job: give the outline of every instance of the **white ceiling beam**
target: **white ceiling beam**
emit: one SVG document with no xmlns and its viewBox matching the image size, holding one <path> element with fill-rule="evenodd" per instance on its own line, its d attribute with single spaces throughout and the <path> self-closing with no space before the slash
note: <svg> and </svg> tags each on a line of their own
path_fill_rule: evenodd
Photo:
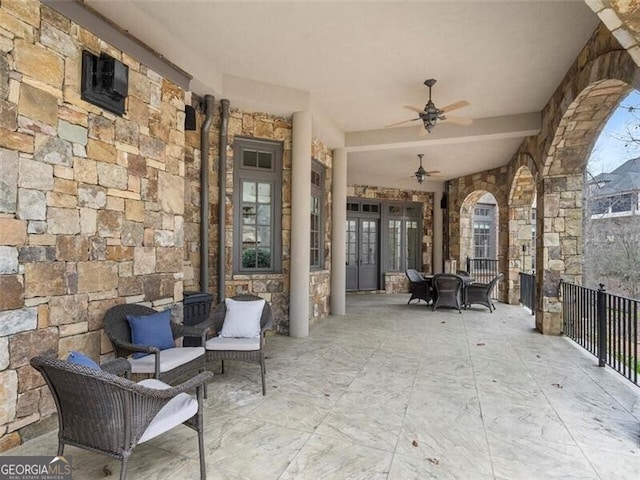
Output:
<svg viewBox="0 0 640 480">
<path fill-rule="evenodd" d="M 346 133 L 346 148 L 348 152 L 357 152 L 383 150 L 421 146 L 453 144 L 531 136 L 539 133 L 541 126 L 541 116 L 539 112 L 534 112 L 514 115 L 477 119 L 469 126 L 462 126 L 445 123 L 438 123 L 431 133 L 427 133 L 418 121 L 414 126 L 354 132 Z"/>
</svg>

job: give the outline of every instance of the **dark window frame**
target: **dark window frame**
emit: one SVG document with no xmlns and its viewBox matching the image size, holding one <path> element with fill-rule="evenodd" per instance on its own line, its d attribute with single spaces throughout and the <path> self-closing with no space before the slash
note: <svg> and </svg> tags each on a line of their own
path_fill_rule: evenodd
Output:
<svg viewBox="0 0 640 480">
<path fill-rule="evenodd" d="M 409 268 L 418 270 L 422 270 L 422 252 L 423 214 L 423 204 L 418 202 L 381 201 L 383 229 L 382 233 L 383 241 L 381 246 L 383 254 L 386 260 L 381 259 L 384 263 L 382 270 L 386 272 L 404 272 Z M 389 238 L 391 221 L 400 222 L 399 228 L 400 234 L 400 249 L 399 268 L 392 268 L 391 262 L 393 261 L 391 247 Z M 407 233 L 409 222 L 415 222 L 418 234 L 414 240 L 413 245 L 416 256 L 413 264 L 409 265 L 409 260 L 407 255 L 409 251 L 408 245 L 409 241 Z"/>
<path fill-rule="evenodd" d="M 311 200 L 316 199 L 318 207 L 317 218 L 317 229 L 314 230 L 313 225 L 314 213 L 312 208 L 311 214 L 310 237 L 310 268 L 312 271 L 323 270 L 325 261 L 324 248 L 325 217 L 324 198 L 324 189 L 326 172 L 326 168 L 316 159 L 312 159 L 311 170 Z M 319 184 L 314 183 L 314 178 L 318 180 Z M 314 247 L 314 234 L 316 242 L 316 247 Z M 317 252 L 317 256 L 313 254 Z"/>
<path fill-rule="evenodd" d="M 487 258 L 492 259 L 496 258 L 496 205 L 492 204 L 477 204 L 474 209 L 474 213 L 472 217 L 472 228 L 473 250 L 474 258 Z M 477 240 L 480 235 L 488 240 L 485 245 L 478 245 Z M 487 225 L 487 228 L 482 229 L 482 232 L 476 228 L 477 224 Z M 478 255 L 480 247 L 486 254 L 482 256 Z"/>
<path fill-rule="evenodd" d="M 234 274 L 243 274 L 282 273 L 282 168 L 283 146 L 282 142 L 236 136 L 234 140 L 234 157 L 233 194 L 232 198 L 234 215 L 233 245 L 233 268 Z M 267 268 L 254 267 L 248 268 L 242 266 L 243 248 L 243 218 L 243 182 L 253 182 L 271 185 L 271 193 L 270 236 L 269 240 L 271 265 Z M 273 155 L 273 161 L 269 168 L 249 167 L 243 165 L 243 155 L 245 151 L 265 152 Z"/>
</svg>

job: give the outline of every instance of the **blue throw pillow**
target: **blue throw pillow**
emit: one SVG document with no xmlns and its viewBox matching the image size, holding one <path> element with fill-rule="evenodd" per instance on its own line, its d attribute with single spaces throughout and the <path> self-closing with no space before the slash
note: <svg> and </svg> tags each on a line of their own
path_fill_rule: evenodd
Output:
<svg viewBox="0 0 640 480">
<path fill-rule="evenodd" d="M 171 310 L 167 309 L 150 315 L 140 316 L 127 315 L 126 317 L 131 329 L 132 343 L 137 345 L 154 346 L 162 350 L 174 347 L 174 340 L 170 324 Z M 148 354 L 138 352 L 133 354 L 133 358 L 140 358 Z"/>
<path fill-rule="evenodd" d="M 82 365 L 94 369 L 100 370 L 101 369 L 100 365 L 84 354 L 80 352 L 74 351 L 70 351 L 66 360 L 73 364 Z"/>
</svg>

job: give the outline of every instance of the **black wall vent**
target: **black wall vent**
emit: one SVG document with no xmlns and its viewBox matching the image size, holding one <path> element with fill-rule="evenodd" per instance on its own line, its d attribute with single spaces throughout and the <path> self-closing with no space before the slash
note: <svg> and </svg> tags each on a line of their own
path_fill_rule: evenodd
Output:
<svg viewBox="0 0 640 480">
<path fill-rule="evenodd" d="M 447 209 L 448 207 L 448 196 L 447 192 L 444 192 L 441 199 L 440 206 L 441 209 Z"/>
<path fill-rule="evenodd" d="M 185 118 L 184 129 L 187 131 L 196 131 L 196 111 L 194 107 L 190 105 L 185 105 Z"/>
<path fill-rule="evenodd" d="M 128 94 L 128 67 L 119 61 L 103 53 L 99 57 L 87 51 L 83 51 L 82 62 L 81 98 L 85 100 L 121 116 L 125 113 L 125 100 Z"/>
</svg>

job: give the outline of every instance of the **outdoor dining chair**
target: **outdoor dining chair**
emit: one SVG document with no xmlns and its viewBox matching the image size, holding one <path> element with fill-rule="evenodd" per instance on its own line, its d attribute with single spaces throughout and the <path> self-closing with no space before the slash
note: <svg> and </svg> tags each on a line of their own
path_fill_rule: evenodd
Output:
<svg viewBox="0 0 640 480">
<path fill-rule="evenodd" d="M 102 366 L 90 367 L 51 357 L 39 357 L 31 358 L 30 365 L 42 374 L 52 394 L 57 409 L 59 425 L 57 456 L 63 456 L 66 444 L 119 459 L 121 463 L 120 480 L 125 480 L 129 458 L 136 446 L 170 430 L 182 423 L 197 433 L 200 464 L 200 478 L 204 480 L 206 476 L 203 431 L 203 388 L 213 375 L 210 371 L 201 373 L 182 384 L 172 387 L 155 379 L 146 379 L 137 383 L 117 375 L 125 373 L 130 366 L 125 359 L 117 359 Z M 195 390 L 195 396 L 187 393 Z"/>
<path fill-rule="evenodd" d="M 488 283 L 472 283 L 466 287 L 466 294 L 465 298 L 466 306 L 470 306 L 472 304 L 480 304 L 488 307 L 491 313 L 496 308 L 491 297 L 493 289 L 494 289 L 498 281 L 504 276 L 501 272 Z"/>
<path fill-rule="evenodd" d="M 464 280 L 461 276 L 452 274 L 441 273 L 433 276 L 433 287 L 436 293 L 436 297 L 434 301 L 433 308 L 434 312 L 439 306 L 445 306 L 457 308 L 460 314 L 463 303 L 463 296 Z"/>
<path fill-rule="evenodd" d="M 407 303 L 409 304 L 412 300 L 417 299 L 419 303 L 423 299 L 427 304 L 430 303 L 433 297 L 431 291 L 431 283 L 425 279 L 419 272 L 414 269 L 406 269 L 406 275 L 409 280 L 410 284 L 411 296 Z"/>
</svg>

